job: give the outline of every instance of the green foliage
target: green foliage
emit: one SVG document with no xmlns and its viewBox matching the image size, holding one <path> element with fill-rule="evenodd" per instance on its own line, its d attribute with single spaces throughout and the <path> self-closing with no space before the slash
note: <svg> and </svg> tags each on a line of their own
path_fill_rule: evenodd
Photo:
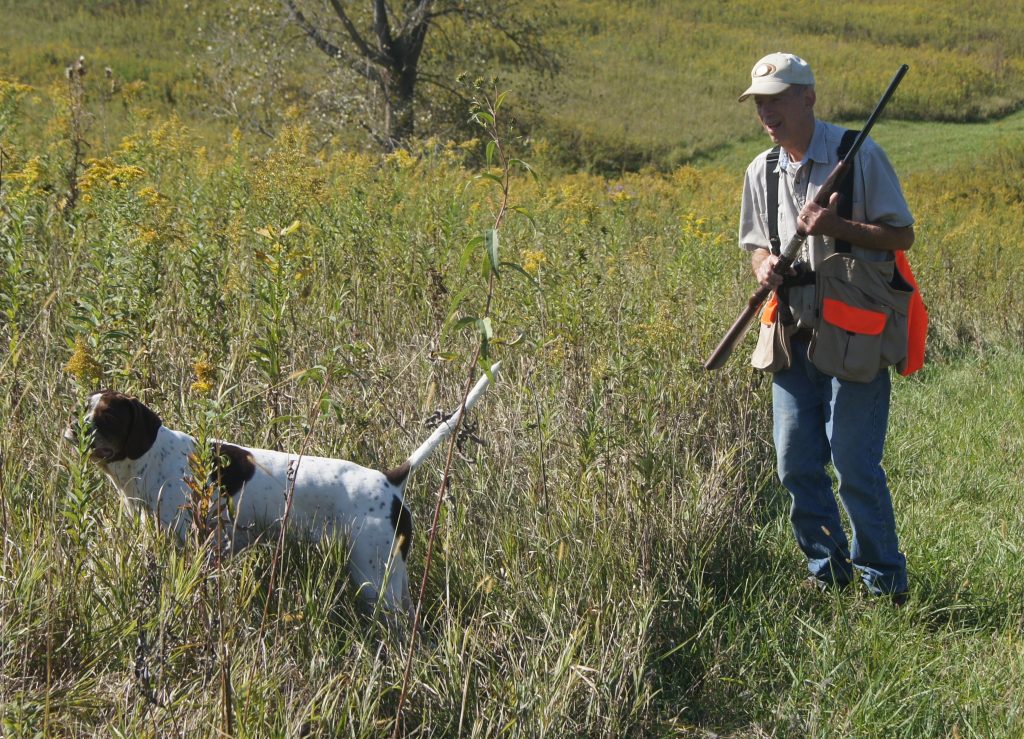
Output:
<svg viewBox="0 0 1024 739">
<path fill-rule="evenodd" d="M 770 50 L 790 49 L 811 61 L 819 81 L 819 111 L 827 118 L 858 120 L 866 115 L 901 62 L 912 69 L 886 113 L 888 120 L 972 121 L 996 118 L 1021 107 L 1021 8 L 992 0 L 973 3 L 969 14 L 953 0 L 822 4 L 808 0 L 776 6 L 750 0 L 722 3 L 675 0 L 612 4 L 578 0 L 560 3 L 556 15 L 547 14 L 548 3 L 528 1 L 516 6 L 521 22 L 545 29 L 549 49 L 561 60 L 561 73 L 550 81 L 510 69 L 511 51 L 500 33 L 474 33 L 453 25 L 424 54 L 432 79 L 450 90 L 429 95 L 430 112 L 416 122 L 422 135 L 450 131 L 465 120 L 466 95 L 456 78 L 480 57 L 503 59 L 489 72 L 520 93 L 514 112 L 533 137 L 549 141 L 549 157 L 561 163 L 613 173 L 652 164 L 664 170 L 716 155 L 719 149 L 762 137 L 749 106 L 735 103 L 755 60 Z M 175 111 L 211 146 L 222 146 L 234 124 L 256 137 L 260 145 L 297 111 L 314 127 L 317 141 L 361 141 L 368 115 L 363 87 L 325 71 L 326 56 L 300 42 L 282 45 L 281 4 L 264 0 L 239 8 L 231 2 L 104 2 L 64 7 L 61 3 L 2 0 L 0 10 L 7 21 L 0 29 L 0 73 L 39 86 L 49 86 L 80 53 L 86 56 L 88 94 L 95 102 L 89 142 L 106 150 L 134 126 L 124 113 L 134 102 L 164 114 Z"/>
<path fill-rule="evenodd" d="M 911 381 L 898 380 L 887 463 L 914 584 L 910 606 L 895 612 L 859 593 L 820 597 L 800 591 L 801 564 L 785 523 L 785 496 L 774 481 L 766 384 L 743 361 L 750 339 L 723 372 L 706 374 L 700 365 L 751 291 L 749 268 L 734 244 L 741 169 L 765 143 L 734 140 L 730 109 L 703 102 L 735 94 L 732 72 L 701 57 L 711 88 L 674 97 L 729 145 L 713 162 L 606 177 L 526 168 L 560 158 L 549 140 L 511 141 L 495 128 L 475 142 L 424 142 L 382 158 L 320 142 L 296 115 L 258 146 L 239 132 L 210 147 L 208 123 L 154 111 L 160 96 L 148 87 L 110 99 L 87 74 L 88 143 L 76 208 L 66 209 L 67 118 L 60 64 L 0 102 L 4 164 L 0 195 L 0 610 L 0 733 L 7 735 L 214 735 L 383 735 L 394 725 L 402 666 L 378 625 L 358 617 L 345 575 L 345 544 L 258 546 L 222 562 L 195 541 L 182 548 L 128 511 L 83 453 L 59 438 L 83 391 L 102 384 L 138 394 L 172 426 L 210 437 L 347 458 L 381 469 L 395 464 L 426 432 L 421 423 L 437 405 L 451 411 L 467 375 L 464 359 L 483 346 L 504 368 L 473 419 L 483 447 L 465 446 L 450 472 L 402 727 L 411 735 L 878 735 L 1019 735 L 1024 727 L 1015 690 L 1024 677 L 1021 625 L 1020 400 L 1012 391 L 1023 383 L 1021 253 L 1011 241 L 1023 228 L 1020 115 L 986 126 L 881 121 L 875 133 L 892 155 L 919 224 L 911 257 L 932 315 L 929 366 Z M 760 21 L 747 4 L 633 3 L 614 15 L 598 3 L 569 3 L 595 40 L 614 18 L 639 42 L 646 12 L 662 12 L 649 63 L 660 66 L 681 23 L 708 20 L 708 49 Z M 58 2 L 33 9 L 65 32 L 76 22 L 100 40 L 128 34 L 151 9 L 167 13 L 164 31 L 135 30 L 140 43 L 154 44 L 182 17 L 179 3 L 110 2 L 63 12 Z M 434 461 L 418 471 L 406 494 L 417 521 L 411 573 L 422 574 L 427 523 L 443 475 Z M 861 5 L 864 21 L 845 30 L 850 43 L 903 43 L 886 4 Z M 954 72 L 970 79 L 977 61 L 967 44 L 1007 43 L 981 5 Z M 944 49 L 928 13 L 909 13 L 923 59 Z M 868 106 L 891 71 L 883 60 L 863 67 Z M 178 62 L 139 59 L 151 81 L 176 73 Z M 624 117 L 632 104 L 610 67 L 607 87 Z M 498 121 L 496 98 L 476 111 L 484 125 Z M 764 39 L 750 32 L 750 45 L 729 54 L 757 57 Z M 673 103 L 663 108 L 684 134 L 690 125 Z M 23 31 L 33 15 L 4 13 Z M 98 33 L 111 12 L 126 22 Z M 23 44 L 3 57 L 23 64 Z M 835 81 L 840 66 L 815 65 Z"/>
<path fill-rule="evenodd" d="M 886 113 L 886 118 L 965 121 L 1002 115 L 1021 107 L 1021 39 L 1013 19 L 1020 20 L 1021 9 L 993 0 L 972 4 L 970 14 L 953 1 L 923 2 L 818 3 L 811 0 L 772 5 L 753 1 L 718 3 L 670 0 L 615 5 L 577 0 L 565 4 L 567 64 L 562 85 L 545 100 L 537 133 L 548 134 L 569 162 L 606 171 L 633 169 L 649 161 L 667 169 L 699 157 L 714 157 L 718 148 L 760 135 L 750 104 L 737 104 L 736 97 L 748 85 L 750 68 L 764 53 L 787 49 L 811 61 L 818 84 L 818 111 L 825 118 L 864 120 L 900 63 L 908 63 L 912 69 Z"/>
</svg>

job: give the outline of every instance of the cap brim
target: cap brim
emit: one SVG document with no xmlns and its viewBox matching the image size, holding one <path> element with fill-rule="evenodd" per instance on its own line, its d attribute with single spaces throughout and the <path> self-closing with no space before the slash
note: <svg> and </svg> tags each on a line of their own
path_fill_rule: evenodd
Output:
<svg viewBox="0 0 1024 739">
<path fill-rule="evenodd" d="M 791 84 L 772 79 L 761 79 L 754 82 L 744 93 L 739 96 L 738 101 L 742 102 L 752 95 L 775 95 L 783 92 L 791 86 Z"/>
</svg>

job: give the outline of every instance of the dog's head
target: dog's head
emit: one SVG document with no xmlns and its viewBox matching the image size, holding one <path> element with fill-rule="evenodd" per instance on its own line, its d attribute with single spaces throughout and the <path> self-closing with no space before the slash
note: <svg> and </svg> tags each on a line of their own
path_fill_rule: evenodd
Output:
<svg viewBox="0 0 1024 739">
<path fill-rule="evenodd" d="M 138 459 L 152 447 L 162 422 L 159 416 L 137 399 L 114 391 L 104 390 L 93 394 L 89 397 L 87 411 L 81 420 L 73 420 L 64 431 L 64 438 L 77 444 L 83 434 L 89 441 L 91 456 L 103 464 L 128 459 Z"/>
</svg>

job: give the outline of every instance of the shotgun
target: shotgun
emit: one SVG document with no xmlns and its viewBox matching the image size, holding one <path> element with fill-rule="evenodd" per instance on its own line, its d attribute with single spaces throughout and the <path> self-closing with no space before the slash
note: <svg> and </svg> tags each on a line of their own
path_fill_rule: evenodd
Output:
<svg viewBox="0 0 1024 739">
<path fill-rule="evenodd" d="M 855 156 L 879 116 L 909 68 L 905 63 L 899 69 L 846 155 L 831 172 L 813 201 L 822 208 L 828 207 L 831 196 L 839 187 L 851 168 Z M 772 291 L 770 287 L 762 286 L 750 296 L 746 307 L 738 317 L 704 365 L 705 370 L 714 370 L 723 366 L 748 329 L 751 322 Z M 802 226 L 798 226 L 796 232 L 781 253 L 780 258 L 772 270 L 775 274 L 785 275 L 793 263 L 807 236 Z"/>
</svg>

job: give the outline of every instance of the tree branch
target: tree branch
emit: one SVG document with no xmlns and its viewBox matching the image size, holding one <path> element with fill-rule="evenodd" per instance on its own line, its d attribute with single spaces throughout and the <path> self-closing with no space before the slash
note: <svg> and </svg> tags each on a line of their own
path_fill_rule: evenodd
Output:
<svg viewBox="0 0 1024 739">
<path fill-rule="evenodd" d="M 359 50 L 362 55 L 373 63 L 385 67 L 390 66 L 390 61 L 388 57 L 383 54 L 377 49 L 372 48 L 363 38 L 358 29 L 349 18 L 338 0 L 330 0 L 331 5 L 349 36 L 349 37 Z M 292 0 L 287 0 L 290 4 Z"/>
<path fill-rule="evenodd" d="M 391 62 L 390 66 L 394 69 L 395 65 L 394 40 L 392 35 L 388 18 L 387 8 L 385 0 L 374 0 L 374 31 L 377 37 L 379 46 L 388 57 Z M 332 0 L 332 2 L 337 2 L 337 0 Z"/>
<path fill-rule="evenodd" d="M 296 6 L 293 0 L 284 0 L 291 16 L 294 21 L 322 52 L 334 60 L 345 63 L 348 67 L 361 76 L 375 83 L 380 84 L 382 80 L 381 72 L 376 68 L 365 64 L 366 59 L 360 59 L 354 58 L 343 49 L 329 42 L 318 29 L 310 23 Z M 366 49 L 367 59 L 374 64 L 381 64 L 380 55 L 368 47 L 364 43 L 360 50 Z M 358 29 L 352 28 L 356 35 L 353 40 L 358 46 L 362 39 L 358 35 Z M 344 12 L 339 6 L 339 11 L 343 16 Z M 336 4 L 336 0 L 331 1 Z"/>
<path fill-rule="evenodd" d="M 420 35 L 424 34 L 426 29 L 430 24 L 435 15 L 432 11 L 434 0 L 416 0 L 413 7 L 408 11 L 402 30 L 401 36 L 408 36 L 411 34 Z"/>
</svg>

